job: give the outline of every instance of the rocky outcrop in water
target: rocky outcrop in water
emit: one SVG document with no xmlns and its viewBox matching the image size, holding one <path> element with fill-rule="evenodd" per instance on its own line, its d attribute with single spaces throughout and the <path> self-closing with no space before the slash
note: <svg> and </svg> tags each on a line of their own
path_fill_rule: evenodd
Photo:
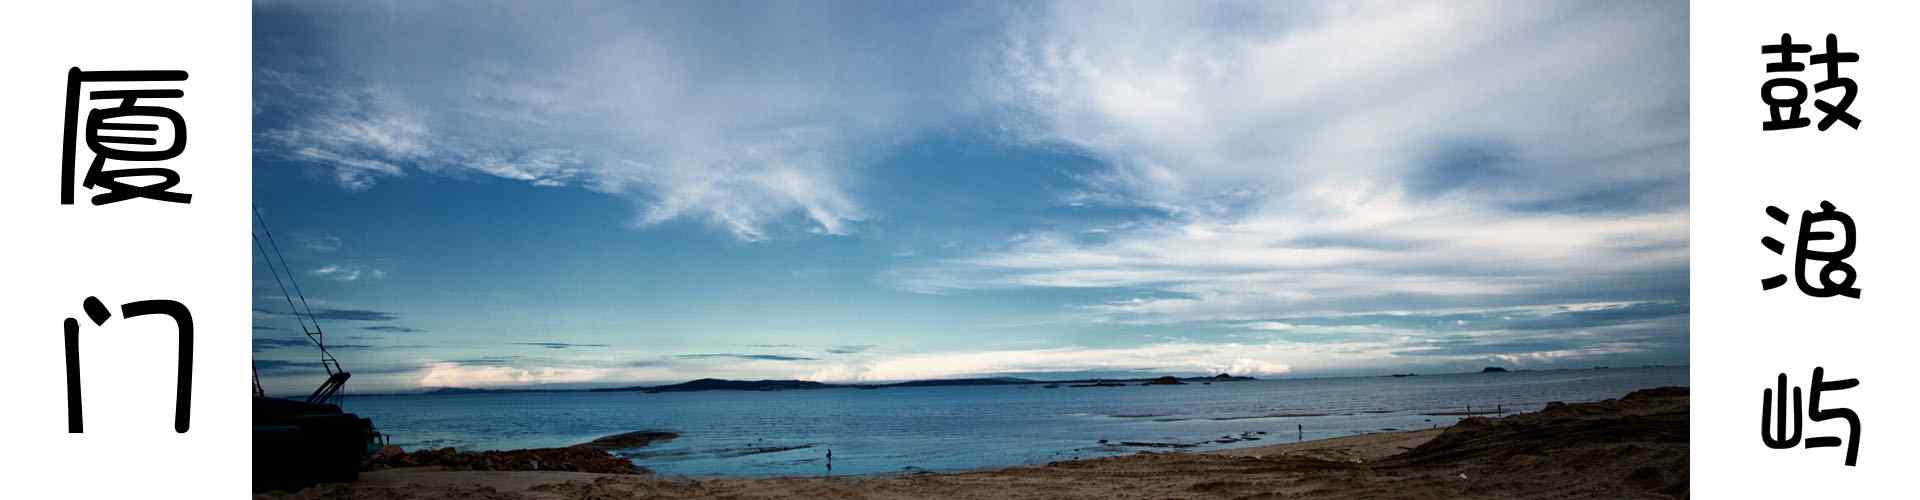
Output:
<svg viewBox="0 0 1920 500">
<path fill-rule="evenodd" d="M 1162 376 L 1143 383 L 1140 385 L 1184 385 L 1186 384 L 1179 379 L 1171 376 Z"/>
<path fill-rule="evenodd" d="M 595 439 L 587 443 L 578 444 L 573 446 L 605 450 L 613 450 L 639 448 L 648 446 L 654 443 L 670 441 L 678 437 L 678 432 L 650 430 L 624 433 L 607 436 Z"/>
</svg>

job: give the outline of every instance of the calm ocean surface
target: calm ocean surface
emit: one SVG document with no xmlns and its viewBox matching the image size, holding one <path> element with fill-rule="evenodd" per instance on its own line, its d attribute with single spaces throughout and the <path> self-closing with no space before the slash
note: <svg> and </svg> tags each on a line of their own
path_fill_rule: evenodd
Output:
<svg viewBox="0 0 1920 500">
<path fill-rule="evenodd" d="M 1056 460 L 1126 454 L 1156 448 L 1117 445 L 1121 442 L 1202 444 L 1185 450 L 1205 450 L 1293 442 L 1301 425 L 1307 440 L 1383 430 L 1406 430 L 1448 425 L 1462 417 L 1430 414 L 1462 411 L 1470 403 L 1476 413 L 1499 405 L 1508 412 L 1538 410 L 1548 401 L 1580 402 L 1616 398 L 1639 388 L 1688 385 L 1687 367 L 1383 377 L 1267 380 L 1205 384 L 1045 389 L 1041 385 L 811 390 L 772 392 L 600 393 L 578 392 L 361 397 L 347 399 L 347 410 L 371 418 L 396 444 L 409 449 L 446 446 L 475 450 L 568 446 L 607 435 L 640 430 L 667 430 L 681 433 L 679 439 L 619 454 L 664 475 L 797 475 L 825 473 L 823 455 L 833 449 L 835 474 L 885 473 L 919 469 L 939 471 L 1045 463 Z M 1214 442 L 1228 436 L 1259 439 L 1226 443 Z"/>
</svg>

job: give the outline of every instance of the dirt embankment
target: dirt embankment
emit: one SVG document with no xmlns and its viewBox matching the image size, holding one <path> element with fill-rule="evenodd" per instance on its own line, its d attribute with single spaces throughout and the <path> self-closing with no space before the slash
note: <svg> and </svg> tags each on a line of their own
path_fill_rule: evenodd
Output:
<svg viewBox="0 0 1920 500">
<path fill-rule="evenodd" d="M 1380 433 L 1319 441 L 1202 453 L 1152 453 L 977 472 L 845 477 L 795 477 L 760 479 L 669 479 L 650 476 L 539 472 L 450 471 L 421 467 L 374 471 L 355 484 L 322 485 L 278 498 L 464 499 L 521 498 L 854 498 L 883 499 L 928 498 L 996 499 L 1303 498 L 1684 498 L 1688 489 L 1688 396 L 1685 387 L 1637 391 L 1618 400 L 1551 406 L 1543 411 L 1496 418 L 1470 418 L 1443 430 Z"/>
</svg>

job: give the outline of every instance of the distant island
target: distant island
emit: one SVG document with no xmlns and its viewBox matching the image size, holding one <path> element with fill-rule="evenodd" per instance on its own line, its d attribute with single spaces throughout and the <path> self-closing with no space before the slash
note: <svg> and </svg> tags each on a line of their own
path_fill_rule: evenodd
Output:
<svg viewBox="0 0 1920 500">
<path fill-rule="evenodd" d="M 687 392 L 721 390 L 762 391 L 820 389 L 840 387 L 839 385 L 797 380 L 767 380 L 747 381 L 703 378 L 683 383 L 655 386 L 638 386 L 632 387 L 591 389 L 592 392 L 605 392 L 636 391 L 652 393 L 667 392 Z"/>
<path fill-rule="evenodd" d="M 521 393 L 546 392 L 568 392 L 574 389 L 544 388 L 476 388 L 454 387 L 440 387 L 416 394 L 427 395 L 447 395 L 480 394 Z M 362 396 L 377 396 L 383 394 L 363 394 Z"/>
<path fill-rule="evenodd" d="M 1494 366 L 1485 367 L 1482 371 L 1482 373 L 1504 373 L 1510 371 L 1505 368 Z"/>
<path fill-rule="evenodd" d="M 865 389 L 916 387 L 1026 385 L 1039 385 L 1079 387 L 1107 387 L 1129 385 L 1176 385 L 1188 382 L 1217 382 L 1258 380 L 1252 377 L 1221 374 L 1210 377 L 1191 377 L 1183 378 L 1168 376 L 1126 379 L 1040 380 L 1010 377 L 944 379 L 919 380 L 882 384 L 834 384 L 796 380 L 766 380 L 748 381 L 705 378 L 677 384 L 588 389 L 591 392 L 638 392 L 651 393 L 725 390 L 748 391 L 772 391 L 844 388 Z"/>
</svg>

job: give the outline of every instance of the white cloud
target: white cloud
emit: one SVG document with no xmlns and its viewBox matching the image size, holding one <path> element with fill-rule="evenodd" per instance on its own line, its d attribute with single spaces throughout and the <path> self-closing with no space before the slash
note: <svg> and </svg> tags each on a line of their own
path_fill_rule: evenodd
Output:
<svg viewBox="0 0 1920 500">
<path fill-rule="evenodd" d="M 350 282 L 359 281 L 363 279 L 376 280 L 386 278 L 386 272 L 380 269 L 356 263 L 345 263 L 341 264 L 328 264 L 309 271 L 310 275 L 327 279 L 344 282 Z"/>
<path fill-rule="evenodd" d="M 269 21 L 294 16 L 316 28 L 289 42 L 312 50 L 267 55 L 255 81 L 275 125 L 260 137 L 283 157 L 325 167 L 340 188 L 360 191 L 415 170 L 451 175 L 487 175 L 546 187 L 579 186 L 633 200 L 639 225 L 679 220 L 701 221 L 743 240 L 760 240 L 793 231 L 845 236 L 868 214 L 850 193 L 855 171 L 900 139 L 954 111 L 920 104 L 954 105 L 945 89 L 961 86 L 941 60 L 926 59 L 921 50 L 877 50 L 865 41 L 881 35 L 854 32 L 898 30 L 892 25 L 850 26 L 834 13 L 810 7 L 759 6 L 739 13 L 721 5 L 684 9 L 612 4 L 557 10 L 534 4 L 495 4 L 476 9 L 427 2 L 385 6 L 275 5 L 260 14 Z M 896 44 L 945 48 L 962 26 L 946 26 L 938 12 L 927 12 L 913 39 Z M 705 21 L 717 14 L 744 23 L 713 32 Z M 269 32 L 258 47 L 279 47 L 279 39 Z"/>
<path fill-rule="evenodd" d="M 611 370 L 600 368 L 562 368 L 550 367 L 526 368 L 492 365 L 468 365 L 450 362 L 432 363 L 423 369 L 418 383 L 418 387 L 447 387 L 470 388 L 590 382 L 603 379 L 611 374 Z"/>
<path fill-rule="evenodd" d="M 343 246 L 343 241 L 339 237 L 331 235 L 298 233 L 293 236 L 295 241 L 309 251 L 321 253 L 331 253 L 339 250 Z"/>
<path fill-rule="evenodd" d="M 1225 369 L 1218 372 L 1236 376 L 1254 376 L 1277 375 L 1288 373 L 1292 370 L 1288 365 L 1253 359 L 1234 359 Z"/>
<path fill-rule="evenodd" d="M 1252 320 L 1287 315 L 1347 313 L 1409 308 L 1404 297 L 1426 297 L 1424 308 L 1532 304 L 1537 295 L 1648 283 L 1647 270 L 1685 270 L 1687 227 L 1684 212 L 1596 217 L 1483 213 L 1455 204 L 1398 205 L 1388 200 L 1344 211 L 1325 210 L 1312 218 L 1291 213 L 1259 214 L 1239 218 L 1165 223 L 1119 232 L 1106 242 L 1080 242 L 1068 234 L 1038 233 L 1003 250 L 899 271 L 891 276 L 903 288 L 920 291 L 1014 288 L 1107 288 L 1159 290 L 1166 293 L 1088 305 L 1085 309 L 1114 319 L 1147 321 Z M 1330 247 L 1312 240 L 1327 234 L 1362 234 L 1402 240 L 1402 244 L 1376 248 Z"/>
<path fill-rule="evenodd" d="M 1116 164 L 1104 183 L 1134 201 L 1203 211 L 1205 199 L 1249 186 L 1272 196 L 1329 187 L 1351 195 L 1395 188 L 1443 143 L 1466 140 L 1507 145 L 1526 174 L 1502 180 L 1509 185 L 1474 194 L 1484 200 L 1532 201 L 1583 192 L 1607 183 L 1684 180 L 1686 128 L 1686 23 L 1684 6 L 1491 2 L 1192 4 L 1141 2 L 1118 8 L 1086 9 L 1062 2 L 1010 35 L 1002 57 L 1005 73 L 991 76 L 1001 102 L 1028 111 L 1028 139 L 1075 145 Z"/>
<path fill-rule="evenodd" d="M 1099 10 L 1059 4 L 1012 30 L 1000 56 L 1005 72 L 988 77 L 1000 103 L 1024 111 L 1016 131 L 1025 142 L 1066 145 L 1105 160 L 1112 167 L 1060 202 L 1066 206 L 1145 206 L 1170 215 L 1110 229 L 1098 239 L 1076 238 L 1076 226 L 1029 233 L 999 249 L 893 271 L 886 277 L 900 289 L 924 293 L 1003 288 L 1102 288 L 1138 291 L 1134 297 L 1087 305 L 1082 310 L 1104 320 L 1129 322 L 1242 321 L 1288 316 L 1594 301 L 1646 293 L 1684 293 L 1688 228 L 1686 201 L 1686 24 L 1684 7 L 1619 3 L 1516 4 L 1511 2 L 1192 4 L 1142 2 Z"/>
<path fill-rule="evenodd" d="M 1090 348 L 1085 347 L 908 354 L 877 357 L 863 361 L 828 364 L 808 373 L 796 374 L 800 379 L 830 382 L 890 381 L 951 378 L 993 374 L 1133 370 L 1148 372 L 1259 374 L 1277 375 L 1292 371 L 1284 358 L 1310 356 L 1322 348 L 1297 346 L 1187 343 L 1181 342 L 1132 347 Z"/>
</svg>

